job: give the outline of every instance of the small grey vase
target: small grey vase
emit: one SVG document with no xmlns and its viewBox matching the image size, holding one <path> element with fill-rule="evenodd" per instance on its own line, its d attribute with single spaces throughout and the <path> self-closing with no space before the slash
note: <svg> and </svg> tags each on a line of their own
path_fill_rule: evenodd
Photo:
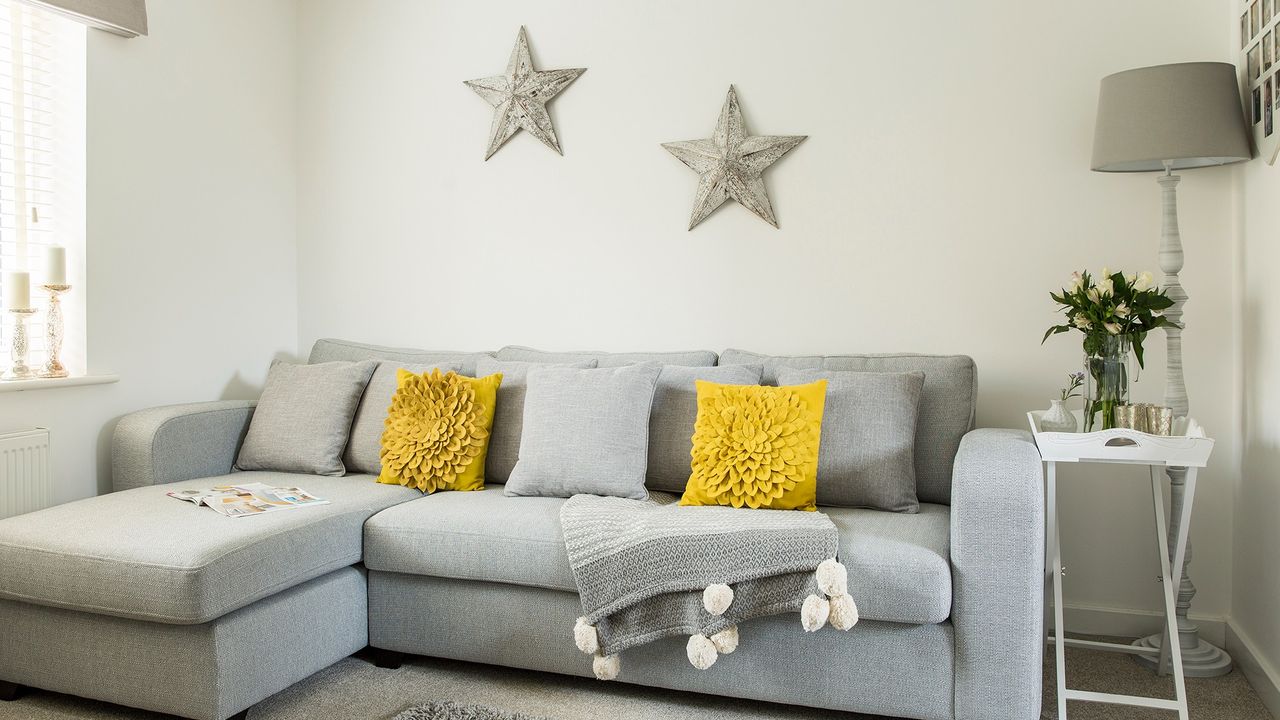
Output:
<svg viewBox="0 0 1280 720">
<path fill-rule="evenodd" d="M 1062 399 L 1052 399 L 1050 408 L 1043 415 L 1040 422 L 1041 429 L 1045 432 L 1058 432 L 1073 433 L 1077 431 L 1078 425 L 1075 416 L 1064 407 Z"/>
</svg>

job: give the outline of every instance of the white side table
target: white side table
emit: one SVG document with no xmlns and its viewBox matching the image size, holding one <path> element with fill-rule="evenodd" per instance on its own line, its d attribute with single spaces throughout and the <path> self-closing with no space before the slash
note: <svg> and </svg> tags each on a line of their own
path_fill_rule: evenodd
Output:
<svg viewBox="0 0 1280 720">
<path fill-rule="evenodd" d="M 1066 701 L 1076 700 L 1156 708 L 1177 711 L 1180 720 L 1188 720 L 1185 683 L 1174 595 L 1181 581 L 1198 468 L 1206 466 L 1215 441 L 1204 437 L 1187 437 L 1185 419 L 1176 425 L 1175 436 L 1164 437 L 1123 429 L 1116 429 L 1087 433 L 1063 433 L 1041 432 L 1039 428 L 1040 412 L 1034 412 L 1027 415 L 1046 470 L 1046 571 L 1052 586 L 1054 610 L 1054 633 L 1051 639 L 1055 647 L 1058 720 L 1067 719 Z M 1062 566 L 1057 509 L 1057 464 L 1062 462 L 1145 465 L 1150 476 L 1166 621 L 1160 648 L 1071 639 L 1065 638 L 1062 593 Z M 1134 654 L 1158 654 L 1158 668 L 1161 675 L 1167 673 L 1171 658 L 1176 694 L 1175 700 L 1069 689 L 1065 680 L 1065 646 Z M 1187 467 L 1185 500 L 1179 516 L 1176 547 L 1169 548 L 1161 476 L 1165 467 Z"/>
</svg>

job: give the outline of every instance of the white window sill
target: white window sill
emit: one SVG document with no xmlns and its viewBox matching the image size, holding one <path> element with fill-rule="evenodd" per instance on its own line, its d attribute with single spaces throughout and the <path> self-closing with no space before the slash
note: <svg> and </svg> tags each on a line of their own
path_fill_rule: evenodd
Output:
<svg viewBox="0 0 1280 720">
<path fill-rule="evenodd" d="M 8 392 L 61 388 L 70 387 L 114 383 L 119 381 L 119 376 L 114 374 L 93 374 L 58 378 L 36 378 L 17 380 L 0 380 L 0 393 Z"/>
</svg>

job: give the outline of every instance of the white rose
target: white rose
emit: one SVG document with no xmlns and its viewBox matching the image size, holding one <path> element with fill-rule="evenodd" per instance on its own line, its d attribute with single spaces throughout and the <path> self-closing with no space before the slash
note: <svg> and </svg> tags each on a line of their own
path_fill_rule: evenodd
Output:
<svg viewBox="0 0 1280 720">
<path fill-rule="evenodd" d="M 1121 329 L 1119 325 L 1115 323 L 1104 323 L 1104 326 L 1109 333 L 1113 335 L 1118 335 Z"/>
<path fill-rule="evenodd" d="M 1084 330 L 1088 330 L 1092 327 L 1088 320 L 1083 316 L 1079 315 L 1074 318 L 1073 323 L 1077 328 Z"/>
<path fill-rule="evenodd" d="M 1115 308 L 1114 313 L 1117 317 L 1126 317 L 1129 315 L 1130 311 L 1125 303 L 1122 303 Z"/>
<path fill-rule="evenodd" d="M 1108 296 L 1112 294 L 1114 290 L 1112 281 L 1109 277 L 1105 277 L 1097 283 L 1101 296 Z"/>
<path fill-rule="evenodd" d="M 1083 283 L 1083 278 L 1080 272 L 1073 272 L 1071 277 L 1070 288 L 1072 292 L 1079 290 Z"/>
<path fill-rule="evenodd" d="M 1137 278 L 1134 284 L 1135 290 L 1144 291 L 1152 287 L 1153 279 L 1151 272 L 1142 272 Z"/>
<path fill-rule="evenodd" d="M 1098 288 L 1092 287 L 1087 291 L 1086 295 L 1089 300 L 1095 304 L 1100 302 L 1101 296 Z"/>
</svg>

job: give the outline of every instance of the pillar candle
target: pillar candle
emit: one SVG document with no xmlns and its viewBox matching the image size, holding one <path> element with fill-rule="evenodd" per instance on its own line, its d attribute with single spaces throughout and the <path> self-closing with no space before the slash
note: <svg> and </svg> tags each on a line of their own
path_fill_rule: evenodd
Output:
<svg viewBox="0 0 1280 720">
<path fill-rule="evenodd" d="M 58 245 L 50 245 L 45 247 L 45 284 L 56 285 L 62 285 L 67 284 L 66 250 L 64 246 Z"/>
<path fill-rule="evenodd" d="M 5 273 L 3 282 L 4 288 L 4 306 L 6 310 L 27 309 L 31 308 L 30 297 L 30 274 L 25 271 L 13 271 Z"/>
</svg>

